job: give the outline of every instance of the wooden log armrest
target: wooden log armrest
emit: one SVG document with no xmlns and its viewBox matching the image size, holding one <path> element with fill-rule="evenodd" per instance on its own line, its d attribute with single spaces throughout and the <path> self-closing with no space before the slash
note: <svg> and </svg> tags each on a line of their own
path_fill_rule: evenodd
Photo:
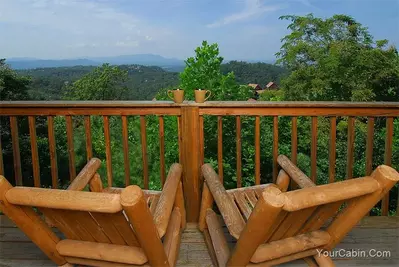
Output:
<svg viewBox="0 0 399 267">
<path fill-rule="evenodd" d="M 79 173 L 66 190 L 81 191 L 89 184 L 91 180 L 95 175 L 97 171 L 100 167 L 101 165 L 101 161 L 97 158 L 92 158 Z"/>
<path fill-rule="evenodd" d="M 238 208 L 228 194 L 220 181 L 218 176 L 210 164 L 204 164 L 202 167 L 202 171 L 206 184 L 210 191 L 220 211 L 226 225 L 230 233 L 234 238 L 238 239 L 242 230 L 243 230 L 245 226 L 245 222 L 241 215 Z"/>
<path fill-rule="evenodd" d="M 181 180 L 182 172 L 182 165 L 178 164 L 179 163 L 174 163 L 170 168 L 167 178 L 162 191 L 154 213 L 154 221 L 158 231 L 159 236 L 162 237 L 165 235 L 173 208 L 175 204 L 176 196 Z"/>
<path fill-rule="evenodd" d="M 306 188 L 315 186 L 317 185 L 299 169 L 289 158 L 284 155 L 279 155 L 277 159 L 278 163 L 284 171 L 288 174 L 290 178 L 296 182 L 300 188 Z"/>
</svg>

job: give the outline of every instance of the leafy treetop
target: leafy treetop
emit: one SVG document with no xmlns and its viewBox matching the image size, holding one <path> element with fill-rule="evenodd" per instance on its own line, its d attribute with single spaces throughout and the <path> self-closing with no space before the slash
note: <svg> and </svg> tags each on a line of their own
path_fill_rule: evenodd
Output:
<svg viewBox="0 0 399 267">
<path fill-rule="evenodd" d="M 399 100 L 399 59 L 397 49 L 393 46 L 387 47 L 388 40 L 374 41 L 368 30 L 350 16 L 344 15 L 335 15 L 328 19 L 316 18 L 310 14 L 306 16 L 283 16 L 279 19 L 291 20 L 288 28 L 292 32 L 282 39 L 283 43 L 280 51 L 276 54 L 279 59 L 277 63 L 281 64 L 291 71 L 290 75 L 282 81 L 282 87 L 285 89 L 287 100 L 316 100 L 353 101 L 386 101 Z"/>
</svg>

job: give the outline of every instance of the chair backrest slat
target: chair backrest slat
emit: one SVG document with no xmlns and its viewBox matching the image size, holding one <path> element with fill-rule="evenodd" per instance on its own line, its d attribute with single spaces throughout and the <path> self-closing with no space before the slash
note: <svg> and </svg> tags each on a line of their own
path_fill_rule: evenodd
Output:
<svg viewBox="0 0 399 267">
<path fill-rule="evenodd" d="M 118 212 L 120 213 L 112 214 L 107 215 L 112 218 L 110 218 L 110 219 L 115 227 L 128 245 L 131 246 L 135 246 L 139 247 L 140 245 L 138 240 L 128 220 L 122 212 Z"/>
<path fill-rule="evenodd" d="M 89 235 L 93 238 L 88 237 L 89 239 L 83 241 L 90 241 L 90 239 L 94 239 L 94 241 L 104 243 L 111 243 L 110 239 L 109 239 L 103 231 L 103 229 L 93 218 L 89 212 L 79 211 L 63 211 L 67 213 L 78 222 L 78 226 L 80 231 L 84 229 L 86 233 L 91 234 Z"/>
<path fill-rule="evenodd" d="M 303 210 L 291 213 L 289 214 L 295 215 L 291 217 L 291 224 L 287 231 L 286 231 L 282 237 L 282 238 L 286 238 L 295 236 L 306 223 L 308 219 L 312 216 L 312 214 L 316 211 L 317 207 L 312 207 Z"/>
<path fill-rule="evenodd" d="M 237 191 L 233 193 L 234 199 L 237 204 L 242 215 L 247 221 L 252 211 L 246 198 L 244 192 Z"/>
<path fill-rule="evenodd" d="M 257 200 L 256 196 L 254 191 L 250 190 L 249 191 L 245 191 L 245 196 L 252 208 L 253 209 L 255 207 Z"/>
<path fill-rule="evenodd" d="M 319 206 L 316 210 L 303 226 L 299 231 L 298 234 L 300 234 L 319 229 L 326 224 L 327 221 L 331 218 L 335 216 L 344 202 L 345 201 L 340 201 L 332 203 L 331 203 L 324 205 Z"/>
<path fill-rule="evenodd" d="M 284 221 L 286 217 L 287 217 L 289 213 L 285 211 L 281 211 L 272 225 L 268 231 L 267 235 L 264 242 L 261 243 L 269 242 L 270 241 L 272 237 L 275 233 L 280 227 L 280 226 Z"/>
<path fill-rule="evenodd" d="M 102 228 L 107 237 L 110 239 L 112 244 L 123 245 L 127 245 L 127 243 L 124 238 L 118 230 L 116 226 L 115 226 L 113 222 L 114 214 L 98 213 L 93 213 L 95 212 L 91 213 L 93 217 Z"/>
<path fill-rule="evenodd" d="M 157 205 L 160 197 L 160 195 L 153 195 L 148 198 L 151 198 L 150 207 L 149 205 L 151 213 L 152 214 L 154 215 L 156 210 Z"/>
<path fill-rule="evenodd" d="M 271 237 L 269 238 L 268 242 L 277 241 L 275 240 L 280 240 L 285 234 L 291 226 L 293 223 L 295 219 L 295 217 L 299 215 L 299 213 L 291 212 L 287 212 L 282 221 L 279 225 L 275 230 Z"/>
<path fill-rule="evenodd" d="M 74 227 L 68 223 L 67 219 L 62 216 L 63 214 L 57 210 L 44 208 L 40 208 L 40 210 L 43 214 L 45 217 L 49 218 L 54 225 L 64 234 L 66 238 L 76 240 L 80 240 L 80 238 L 77 234 L 72 227 Z"/>
<path fill-rule="evenodd" d="M 62 217 L 67 224 L 71 226 L 70 227 L 75 233 L 79 238 L 79 240 L 86 241 L 95 242 L 94 238 L 86 228 L 83 221 L 84 217 L 81 217 L 81 212 L 77 211 L 61 210 L 56 210 L 60 217 Z"/>
</svg>

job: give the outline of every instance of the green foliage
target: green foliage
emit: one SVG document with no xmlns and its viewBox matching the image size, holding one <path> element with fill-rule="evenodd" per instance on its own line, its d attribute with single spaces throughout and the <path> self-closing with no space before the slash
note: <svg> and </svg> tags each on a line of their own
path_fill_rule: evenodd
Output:
<svg viewBox="0 0 399 267">
<path fill-rule="evenodd" d="M 92 66 L 77 66 L 73 67 L 41 68 L 36 69 L 20 70 L 17 71 L 18 74 L 32 77 L 29 87 L 29 99 L 34 100 L 59 100 L 66 96 L 66 88 L 70 88 L 73 83 L 92 72 L 96 68 Z M 128 65 L 121 65 L 117 67 L 122 71 L 127 73 L 127 79 L 120 84 L 127 89 L 122 99 L 137 100 L 151 100 L 160 89 L 169 86 L 177 87 L 178 83 L 178 73 L 168 72 L 161 68 L 154 66 Z"/>
<path fill-rule="evenodd" d="M 221 70 L 223 59 L 219 54 L 219 49 L 217 43 L 209 45 L 207 41 L 203 41 L 201 46 L 195 49 L 196 57 L 190 57 L 185 61 L 186 65 L 185 69 L 180 75 L 180 87 L 185 90 L 185 98 L 189 100 L 194 100 L 194 90 L 198 88 L 203 89 L 211 90 L 212 94 L 210 100 L 246 100 L 252 96 L 252 92 L 246 86 L 240 87 L 235 80 L 235 76 L 233 72 L 223 74 Z M 160 99 L 158 95 L 156 99 Z"/>
<path fill-rule="evenodd" d="M 30 82 L 30 78 L 19 75 L 6 64 L 4 59 L 0 59 L 0 101 L 12 101 L 29 99 L 28 94 L 28 86 Z M 0 151 L 3 155 L 4 166 L 8 166 L 13 166 L 13 158 L 10 125 L 10 121 L 8 117 L 0 116 L 0 135 L 2 150 Z M 17 116 L 17 125 L 19 129 L 20 140 L 19 144 L 21 153 L 21 164 L 24 166 L 31 164 L 30 158 L 28 153 L 29 149 L 29 136 L 27 135 L 28 131 L 27 118 L 19 119 L 19 121 Z M 14 177 L 13 168 L 8 168 L 6 167 L 4 175 L 7 177 Z M 25 178 L 29 172 L 24 167 L 23 172 Z M 27 179 L 23 180 L 29 184 L 33 183 Z"/>
<path fill-rule="evenodd" d="M 222 77 L 220 69 L 223 59 L 223 57 L 219 56 L 219 49 L 217 43 L 209 45 L 207 41 L 203 41 L 202 46 L 195 49 L 196 57 L 189 57 L 185 62 L 186 66 L 184 70 L 180 75 L 180 84 L 181 88 L 187 91 L 187 96 L 192 98 L 193 94 L 193 90 L 198 88 L 212 90 L 220 85 Z"/>
<path fill-rule="evenodd" d="M 263 87 L 267 86 L 265 85 L 271 81 L 277 82 L 275 83 L 280 84 L 280 79 L 286 75 L 287 75 L 287 70 L 279 66 L 266 63 L 251 63 L 235 61 L 231 61 L 221 66 L 222 73 L 225 74 L 232 72 L 235 74 L 236 80 L 239 84 L 246 84 L 253 83 L 259 84 Z"/>
<path fill-rule="evenodd" d="M 20 76 L 13 70 L 9 66 L 5 64 L 5 59 L 0 59 L 0 98 L 2 101 L 11 100 L 24 100 L 28 98 L 27 90 L 30 83 L 30 79 L 28 77 Z"/>
<path fill-rule="evenodd" d="M 292 31 L 282 39 L 283 43 L 280 51 L 276 54 L 279 58 L 278 62 L 291 71 L 290 75 L 281 81 L 288 100 L 323 100 L 346 101 L 399 101 L 399 58 L 397 49 L 393 46 L 387 47 L 387 40 L 374 41 L 367 29 L 350 17 L 345 15 L 336 15 L 326 19 L 316 18 L 311 14 L 304 16 L 284 16 L 280 19 L 290 20 L 291 24 L 287 27 Z"/>
<path fill-rule="evenodd" d="M 282 101 L 285 99 L 285 95 L 283 90 L 265 90 L 264 92 L 260 94 L 259 100 L 262 101 Z"/>
<path fill-rule="evenodd" d="M 125 98 L 127 89 L 123 84 L 127 78 L 127 71 L 122 71 L 119 67 L 115 66 L 111 66 L 108 64 L 104 64 L 100 67 L 97 67 L 91 72 L 85 75 L 80 79 L 72 84 L 67 86 L 66 98 L 72 100 L 120 100 Z"/>
</svg>

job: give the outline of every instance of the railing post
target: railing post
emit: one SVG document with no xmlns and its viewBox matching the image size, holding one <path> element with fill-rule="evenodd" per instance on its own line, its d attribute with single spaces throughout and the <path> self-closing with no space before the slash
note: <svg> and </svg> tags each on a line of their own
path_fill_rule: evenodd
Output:
<svg viewBox="0 0 399 267">
<path fill-rule="evenodd" d="M 182 123 L 181 127 L 182 131 L 182 151 L 183 179 L 184 194 L 187 214 L 187 222 L 197 222 L 199 217 L 200 201 L 200 169 L 201 165 L 200 158 L 200 140 L 199 108 L 195 106 L 183 106 L 181 112 L 181 119 Z"/>
</svg>

